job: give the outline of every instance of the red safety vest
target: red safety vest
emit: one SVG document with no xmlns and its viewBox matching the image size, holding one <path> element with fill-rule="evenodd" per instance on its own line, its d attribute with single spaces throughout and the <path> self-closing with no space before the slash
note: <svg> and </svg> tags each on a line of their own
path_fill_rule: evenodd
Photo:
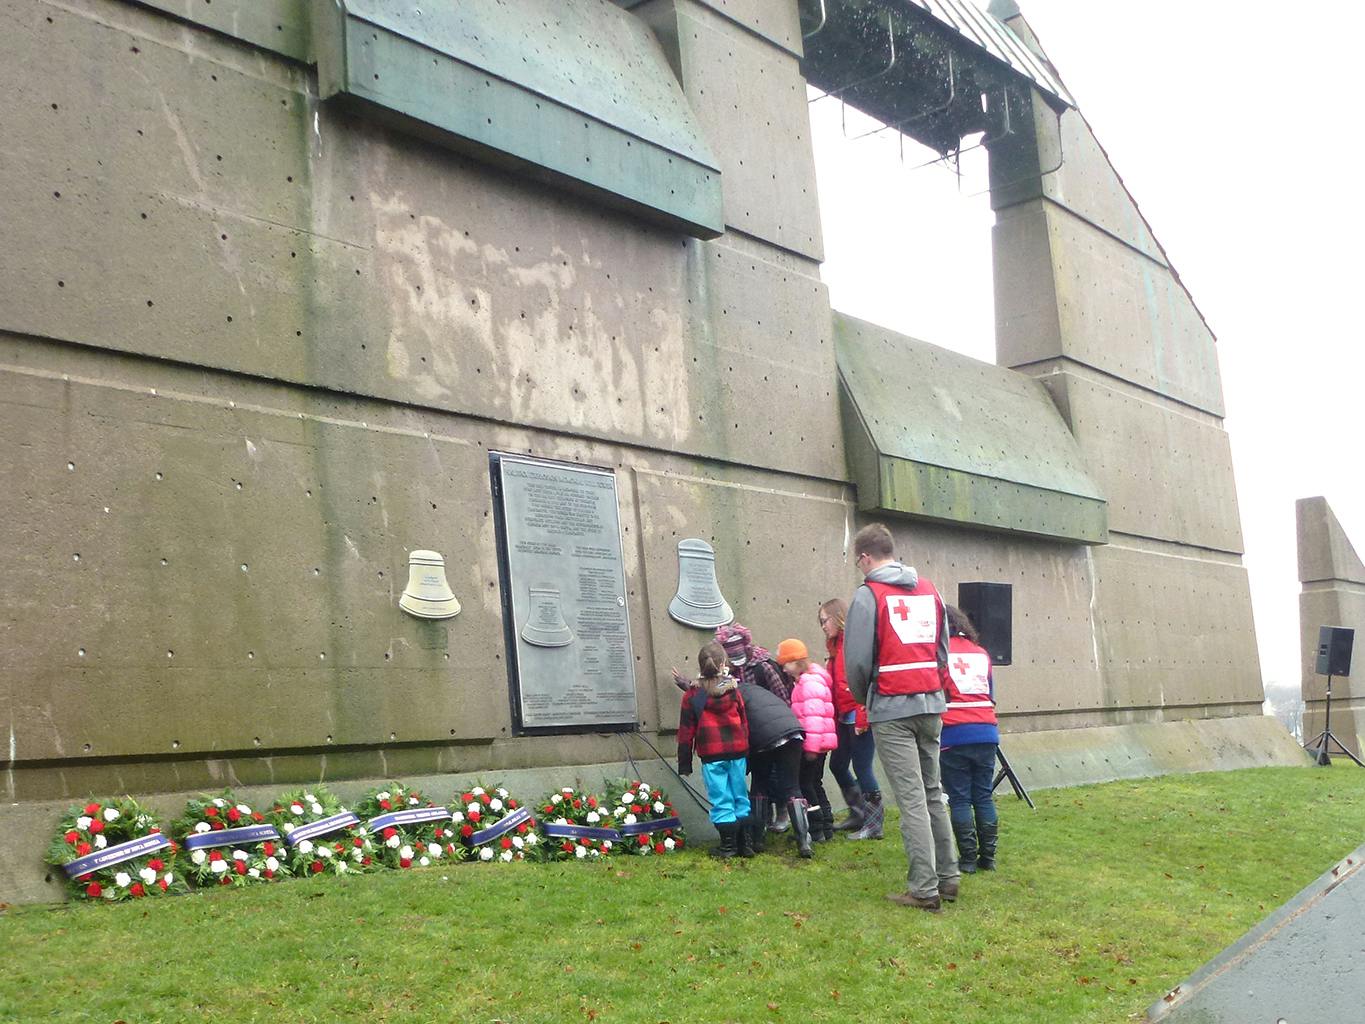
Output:
<svg viewBox="0 0 1365 1024">
<path fill-rule="evenodd" d="M 940 631 L 943 627 L 944 607 L 941 597 L 931 583 L 921 577 L 915 588 L 910 589 L 869 580 L 864 581 L 875 597 L 877 613 L 877 660 L 875 680 L 879 695 L 903 695 L 938 691 L 946 686 L 947 674 L 937 662 Z"/>
<path fill-rule="evenodd" d="M 948 683 L 946 687 L 947 708 L 943 716 L 943 726 L 987 723 L 997 724 L 995 706 L 990 690 L 991 662 L 988 653 L 981 647 L 963 636 L 953 635 L 949 639 Z"/>
</svg>

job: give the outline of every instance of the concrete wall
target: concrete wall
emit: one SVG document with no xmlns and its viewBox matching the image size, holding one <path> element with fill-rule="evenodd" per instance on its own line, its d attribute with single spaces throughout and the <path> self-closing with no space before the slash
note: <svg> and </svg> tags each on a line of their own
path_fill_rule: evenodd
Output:
<svg viewBox="0 0 1365 1024">
<path fill-rule="evenodd" d="M 13 124 L 0 163 L 0 450 L 1 621 L 0 703 L 9 740 L 3 783 L 1 900 L 41 891 L 42 813 L 88 793 L 181 794 L 194 788 L 530 770 L 617 762 L 621 741 L 606 736 L 512 736 L 487 458 L 494 449 L 613 468 L 618 476 L 641 730 L 667 753 L 678 707 L 668 668 L 688 668 L 706 635 L 669 619 L 678 538 L 702 536 L 715 545 L 721 590 L 765 645 L 794 634 L 818 648 L 817 603 L 855 587 L 847 542 L 864 521 L 846 471 L 829 303 L 819 276 L 821 245 L 795 4 L 650 0 L 610 14 L 647 22 L 721 166 L 726 234 L 706 243 L 398 132 L 319 100 L 298 3 L 215 0 L 207 28 L 190 0 L 0 0 L 0 77 Z M 1162 724 L 1258 713 L 1260 690 L 1212 348 L 1175 290 L 1163 285 L 1161 338 L 1193 339 L 1159 351 L 1132 318 L 1145 284 L 1127 289 L 1116 342 L 1083 331 L 1114 275 L 1161 283 L 1159 259 L 1105 239 L 1085 258 L 1067 239 L 1093 230 L 1055 199 L 1036 197 L 1003 212 L 999 267 L 1002 319 L 1001 355 L 1045 381 L 1110 502 L 1114 543 L 1097 548 L 901 519 L 894 524 L 905 553 L 951 597 L 964 579 L 1015 583 L 1016 664 L 999 672 L 1003 719 L 1013 732 L 1109 727 L 1146 750 Z M 448 623 L 419 623 L 396 609 L 411 549 L 441 549 L 464 612 Z M 1081 276 L 1075 315 L 1046 284 L 1066 269 Z M 1136 461 L 1124 444 L 1135 435 L 1163 456 Z M 1201 487 L 1181 489 L 1198 465 Z"/>
<path fill-rule="evenodd" d="M 1303 738 L 1310 742 L 1326 728 L 1326 677 L 1315 673 L 1320 626 L 1339 626 L 1356 630 L 1351 676 L 1333 678 L 1332 686 L 1331 730 L 1339 742 L 1360 757 L 1365 750 L 1365 690 L 1360 681 L 1365 675 L 1359 666 L 1365 663 L 1365 566 L 1324 497 L 1301 498 L 1296 504 L 1299 577 L 1302 587 L 1299 601 L 1302 669 L 1302 693 L 1304 701 Z"/>
</svg>

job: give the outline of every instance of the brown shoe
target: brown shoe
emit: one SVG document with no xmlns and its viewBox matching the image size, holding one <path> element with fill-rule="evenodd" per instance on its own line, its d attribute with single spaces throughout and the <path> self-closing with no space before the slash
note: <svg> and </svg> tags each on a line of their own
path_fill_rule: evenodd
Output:
<svg viewBox="0 0 1365 1024">
<path fill-rule="evenodd" d="M 887 899 L 902 906 L 924 910 L 931 913 L 938 913 L 941 909 L 940 896 L 925 898 L 917 897 L 907 891 L 903 891 L 887 895 Z"/>
<path fill-rule="evenodd" d="M 955 902 L 958 897 L 960 889 L 960 885 L 958 881 L 939 882 L 939 894 L 942 900 L 948 902 Z"/>
</svg>

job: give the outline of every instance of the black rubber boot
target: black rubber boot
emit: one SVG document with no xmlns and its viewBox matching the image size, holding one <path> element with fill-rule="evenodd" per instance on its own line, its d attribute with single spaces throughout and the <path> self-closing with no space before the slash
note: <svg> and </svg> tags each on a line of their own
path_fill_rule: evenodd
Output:
<svg viewBox="0 0 1365 1024">
<path fill-rule="evenodd" d="M 724 859 L 734 858 L 738 852 L 737 840 L 738 834 L 738 822 L 728 822 L 726 823 L 719 823 L 715 826 L 720 837 L 719 845 L 710 852 L 713 857 Z"/>
<path fill-rule="evenodd" d="M 822 805 L 813 805 L 808 803 L 806 809 L 807 822 L 810 833 L 811 842 L 818 843 L 825 841 L 823 813 L 825 809 Z"/>
<path fill-rule="evenodd" d="M 857 831 L 863 826 L 866 817 L 864 797 L 860 787 L 856 785 L 849 787 L 843 787 L 841 791 L 848 808 L 848 815 L 845 820 L 834 826 L 836 831 Z"/>
<path fill-rule="evenodd" d="M 823 821 L 824 837 L 826 841 L 832 841 L 835 837 L 836 828 L 834 822 L 834 813 L 832 807 L 826 805 L 823 810 Z"/>
<path fill-rule="evenodd" d="M 813 854 L 809 821 L 807 813 L 807 807 L 804 800 L 790 799 L 787 805 L 789 816 L 797 841 L 799 855 L 803 858 L 811 858 Z"/>
<path fill-rule="evenodd" d="M 965 874 L 975 873 L 977 869 L 978 847 L 978 839 L 975 824 L 970 820 L 964 821 L 952 820 L 952 826 L 958 849 L 958 862 L 959 870 Z"/>
<path fill-rule="evenodd" d="M 864 824 L 859 830 L 850 834 L 849 838 L 857 840 L 883 838 L 884 813 L 883 796 L 879 790 L 865 795 L 865 806 L 866 816 Z"/>
<path fill-rule="evenodd" d="M 755 856 L 755 849 L 753 841 L 753 817 L 747 817 L 737 822 L 737 854 L 743 858 L 751 858 Z"/>
<path fill-rule="evenodd" d="M 998 822 L 983 823 L 978 826 L 979 847 L 977 861 L 977 865 L 981 870 L 990 871 L 995 870 L 995 860 L 998 838 Z"/>
<path fill-rule="evenodd" d="M 761 794 L 751 797 L 751 813 L 749 819 L 750 845 L 755 854 L 766 851 L 766 819 L 769 803 L 768 798 Z"/>
</svg>

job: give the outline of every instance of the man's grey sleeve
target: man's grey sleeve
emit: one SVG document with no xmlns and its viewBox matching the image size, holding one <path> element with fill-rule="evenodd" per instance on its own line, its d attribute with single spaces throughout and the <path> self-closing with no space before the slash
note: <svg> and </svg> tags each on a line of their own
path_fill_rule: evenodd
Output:
<svg viewBox="0 0 1365 1024">
<path fill-rule="evenodd" d="M 850 689 L 857 702 L 866 705 L 876 657 L 876 599 L 869 587 L 860 585 L 853 598 L 845 620 L 844 648 L 845 670 Z"/>
</svg>

